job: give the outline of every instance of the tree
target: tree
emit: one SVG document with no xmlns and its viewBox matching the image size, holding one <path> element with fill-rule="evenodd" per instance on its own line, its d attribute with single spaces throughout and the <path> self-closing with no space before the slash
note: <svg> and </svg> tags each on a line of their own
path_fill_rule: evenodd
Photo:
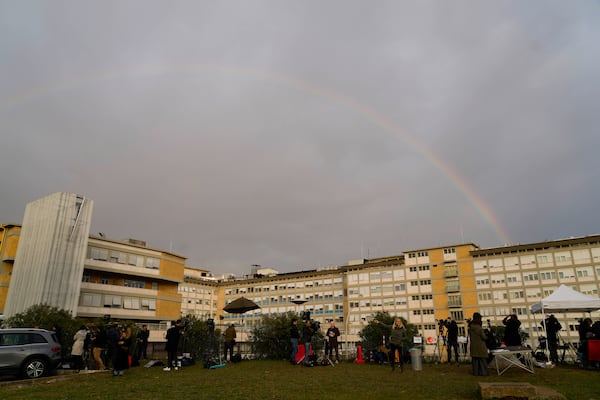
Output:
<svg viewBox="0 0 600 400">
<path fill-rule="evenodd" d="M 181 339 L 179 345 L 179 351 L 182 353 L 190 353 L 193 359 L 200 359 L 204 360 L 216 358 L 218 354 L 222 351 L 220 338 L 221 334 L 221 330 L 209 327 L 208 321 L 202 320 L 192 315 L 187 315 L 182 321 L 184 330 L 184 334 Z"/>
</svg>

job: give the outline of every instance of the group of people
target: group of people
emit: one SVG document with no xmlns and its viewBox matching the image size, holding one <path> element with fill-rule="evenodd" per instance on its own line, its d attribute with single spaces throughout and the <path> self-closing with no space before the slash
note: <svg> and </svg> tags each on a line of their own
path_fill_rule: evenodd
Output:
<svg viewBox="0 0 600 400">
<path fill-rule="evenodd" d="M 80 326 L 79 330 L 74 334 L 71 354 L 74 364 L 74 369 L 78 372 L 85 368 L 85 360 L 88 360 L 90 355 L 94 358 L 95 369 L 100 370 L 112 369 L 113 376 L 123 376 L 125 370 L 129 368 L 129 356 L 132 355 L 136 361 L 142 359 L 147 359 L 147 351 L 149 332 L 147 325 L 143 325 L 138 331 L 135 339 L 136 341 L 135 352 L 132 353 L 132 344 L 133 340 L 131 327 L 127 326 L 123 326 L 119 327 L 116 323 L 110 323 L 105 327 L 97 325 L 88 328 L 84 325 Z"/>
<path fill-rule="evenodd" d="M 314 363 L 314 353 L 312 350 L 312 339 L 314 335 L 320 328 L 319 324 L 309 319 L 305 320 L 301 331 L 298 325 L 298 319 L 293 317 L 290 328 L 290 340 L 292 349 L 290 357 L 290 363 L 294 365 L 299 364 L 309 366 Z M 335 321 L 332 320 L 324 336 L 325 340 L 325 355 L 330 362 L 339 363 L 339 352 L 338 339 L 340 335 L 340 331 L 335 325 Z M 304 344 L 304 357 L 300 360 L 296 360 L 298 353 L 300 343 Z M 335 351 L 335 359 L 332 358 Z"/>
</svg>

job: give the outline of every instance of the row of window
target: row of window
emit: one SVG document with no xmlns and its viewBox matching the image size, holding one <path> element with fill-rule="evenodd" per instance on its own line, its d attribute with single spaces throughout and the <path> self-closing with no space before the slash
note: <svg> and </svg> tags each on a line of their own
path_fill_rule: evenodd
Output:
<svg viewBox="0 0 600 400">
<path fill-rule="evenodd" d="M 158 258 L 145 256 L 124 252 L 117 251 L 94 247 L 88 247 L 88 257 L 93 260 L 106 261 L 113 263 L 123 264 L 132 266 L 149 268 L 152 269 L 159 269 L 160 261 Z"/>
<path fill-rule="evenodd" d="M 508 283 L 514 283 L 522 281 L 525 282 L 538 282 L 541 280 L 553 280 L 560 279 L 560 280 L 572 278 L 584 278 L 593 277 L 593 269 L 590 268 L 586 269 L 579 269 L 575 270 L 571 269 L 562 269 L 558 271 L 548 271 L 537 273 L 512 273 L 505 276 L 503 275 L 497 275 L 489 277 L 480 277 L 476 279 L 476 285 L 489 285 L 490 283 L 493 285 Z M 600 278 L 600 267 L 597 267 L 597 273 Z"/>
<path fill-rule="evenodd" d="M 143 298 L 128 296 L 82 292 L 80 296 L 80 306 L 89 307 L 119 308 L 137 310 L 156 310 L 156 299 Z"/>
<path fill-rule="evenodd" d="M 92 280 L 92 276 L 89 274 L 84 274 L 82 277 L 82 282 L 91 283 L 99 283 L 105 285 L 114 285 L 118 283 L 120 285 L 122 281 L 122 286 L 133 288 L 141 288 L 143 289 L 147 287 L 146 281 L 137 280 L 129 279 L 119 279 L 111 278 L 107 276 L 101 277 L 97 282 Z M 151 290 L 158 290 L 158 282 L 151 282 Z"/>
<path fill-rule="evenodd" d="M 600 248 L 592 248 L 590 249 L 583 249 L 561 252 L 542 254 L 529 254 L 518 256 L 509 256 L 502 258 L 491 258 L 484 260 L 474 259 L 474 266 L 475 270 L 486 268 L 514 268 L 525 267 L 537 264 L 543 265 L 552 264 L 560 265 L 571 264 L 582 264 L 600 261 Z"/>
</svg>

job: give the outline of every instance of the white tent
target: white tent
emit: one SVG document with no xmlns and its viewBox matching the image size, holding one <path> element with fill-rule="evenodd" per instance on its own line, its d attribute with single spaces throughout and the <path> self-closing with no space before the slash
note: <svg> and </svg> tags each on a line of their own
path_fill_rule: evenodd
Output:
<svg viewBox="0 0 600 400">
<path fill-rule="evenodd" d="M 543 299 L 539 302 L 531 306 L 531 313 L 560 312 L 590 312 L 600 310 L 600 298 L 589 296 L 578 292 L 562 284 L 561 286 L 550 295 Z"/>
<path fill-rule="evenodd" d="M 600 310 L 600 298 L 589 296 L 578 292 L 562 284 L 561 286 L 550 295 L 530 307 L 533 314 L 538 313 L 542 313 L 542 321 L 545 321 L 545 313 L 550 312 L 548 313 L 589 312 Z M 572 344 L 568 344 L 570 351 L 574 355 L 576 351 Z M 541 339 L 538 335 L 538 341 Z M 564 359 L 564 351 L 563 353 L 563 361 Z M 545 347 L 544 352 L 547 352 Z"/>
</svg>

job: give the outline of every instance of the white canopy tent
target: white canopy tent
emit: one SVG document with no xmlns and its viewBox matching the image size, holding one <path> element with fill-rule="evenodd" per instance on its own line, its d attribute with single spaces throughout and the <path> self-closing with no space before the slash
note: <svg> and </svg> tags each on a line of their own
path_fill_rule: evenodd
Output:
<svg viewBox="0 0 600 400">
<path fill-rule="evenodd" d="M 542 321 L 545 321 L 545 313 L 551 313 L 590 312 L 600 310 L 600 298 L 594 297 L 580 293 L 562 284 L 552 294 L 543 299 L 539 302 L 532 305 L 531 310 L 532 314 L 541 313 L 542 315 Z"/>
<path fill-rule="evenodd" d="M 580 293 L 562 284 L 560 287 L 551 294 L 537 303 L 532 305 L 531 309 L 531 313 L 560 312 L 564 313 L 569 312 L 590 312 L 600 310 L 600 298 L 594 297 Z"/>
</svg>

